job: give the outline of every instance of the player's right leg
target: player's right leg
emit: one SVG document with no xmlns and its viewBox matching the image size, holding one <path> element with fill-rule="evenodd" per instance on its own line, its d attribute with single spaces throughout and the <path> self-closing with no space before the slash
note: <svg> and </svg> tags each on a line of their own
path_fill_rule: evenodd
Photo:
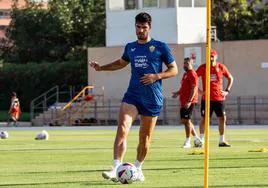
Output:
<svg viewBox="0 0 268 188">
<path fill-rule="evenodd" d="M 133 121 L 135 120 L 138 114 L 137 108 L 134 105 L 123 102 L 121 105 L 119 115 L 119 120 L 118 125 L 117 132 L 114 143 L 114 163 L 113 168 L 109 171 L 103 172 L 102 175 L 105 179 L 110 179 L 113 181 L 117 181 L 116 173 L 117 167 L 121 164 L 127 148 L 127 137 L 131 126 Z"/>
</svg>

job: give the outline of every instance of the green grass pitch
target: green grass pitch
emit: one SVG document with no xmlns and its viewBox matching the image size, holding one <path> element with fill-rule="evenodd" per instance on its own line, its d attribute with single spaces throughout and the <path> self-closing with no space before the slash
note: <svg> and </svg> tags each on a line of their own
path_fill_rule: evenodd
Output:
<svg viewBox="0 0 268 188">
<path fill-rule="evenodd" d="M 142 183 L 137 182 L 129 185 L 123 185 L 105 180 L 101 177 L 101 172 L 110 168 L 112 164 L 112 150 L 116 127 L 112 130 L 96 130 L 92 129 L 80 130 L 48 130 L 51 139 L 47 141 L 35 141 L 34 138 L 38 131 L 30 130 L 18 130 L 14 129 L 9 131 L 10 137 L 6 140 L 0 140 L 0 188 L 5 187 L 12 187 L 30 188 L 34 187 L 43 188 L 57 187 L 61 188 L 94 187 L 98 188 L 109 187 L 135 187 L 180 188 L 190 188 L 203 187 L 204 178 L 203 161 L 204 155 L 187 155 L 197 149 L 185 149 L 181 148 L 184 140 L 184 131 L 182 128 L 162 129 L 156 129 L 153 138 L 150 151 L 143 166 L 143 170 L 146 180 Z M 268 148 L 268 129 L 228 129 L 226 137 L 233 147 L 229 148 L 218 148 L 218 134 L 215 128 L 210 133 L 209 187 L 219 187 L 223 188 L 230 187 L 268 187 L 268 152 L 248 152 L 261 148 Z M 128 148 L 124 162 L 134 162 L 136 154 L 136 146 L 138 138 L 138 134 L 137 127 L 130 132 L 128 143 Z"/>
</svg>

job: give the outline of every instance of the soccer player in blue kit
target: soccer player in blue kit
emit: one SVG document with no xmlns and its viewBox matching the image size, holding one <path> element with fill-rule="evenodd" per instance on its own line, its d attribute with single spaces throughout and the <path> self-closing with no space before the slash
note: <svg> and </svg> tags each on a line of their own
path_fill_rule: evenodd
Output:
<svg viewBox="0 0 268 188">
<path fill-rule="evenodd" d="M 137 154 L 135 164 L 138 170 L 138 174 L 137 181 L 144 181 L 145 179 L 142 170 L 142 166 L 149 148 L 152 135 L 154 129 L 163 104 L 162 85 L 162 79 L 166 79 L 175 76 L 178 72 L 176 63 L 170 49 L 169 48 L 166 43 L 152 39 L 150 35 L 152 17 L 148 13 L 142 12 L 135 17 L 135 24 L 137 39 L 137 41 L 129 43 L 125 46 L 124 52 L 121 58 L 111 63 L 102 66 L 97 62 L 93 61 L 89 61 L 90 66 L 94 68 L 97 71 L 112 71 L 121 69 L 125 67 L 129 64 L 131 65 L 131 76 L 128 88 L 122 100 L 119 114 L 119 118 L 117 132 L 114 144 L 114 163 L 113 168 L 109 171 L 103 172 L 102 175 L 105 179 L 109 179 L 113 181 L 117 181 L 116 175 L 116 171 L 119 165 L 121 164 L 127 149 L 127 137 L 133 121 L 140 115 L 140 120 L 139 141 L 137 149 Z M 164 72 L 162 66 L 162 65 L 164 62 L 167 68 Z"/>
</svg>

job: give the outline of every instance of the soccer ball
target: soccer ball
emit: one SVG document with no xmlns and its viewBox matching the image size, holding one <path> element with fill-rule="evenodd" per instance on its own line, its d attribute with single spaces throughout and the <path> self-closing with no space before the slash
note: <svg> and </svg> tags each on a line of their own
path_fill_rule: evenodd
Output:
<svg viewBox="0 0 268 188">
<path fill-rule="evenodd" d="M 136 180 L 138 175 L 137 169 L 136 166 L 130 163 L 124 163 L 120 165 L 117 169 L 117 174 L 116 172 L 118 180 L 123 184 L 130 184 Z"/>
<path fill-rule="evenodd" d="M 9 136 L 8 132 L 6 131 L 1 131 L 0 134 L 1 139 L 7 139 Z"/>
<path fill-rule="evenodd" d="M 37 134 L 35 138 L 35 140 L 48 140 L 49 139 L 49 135 L 47 131 L 45 130 L 43 130 L 43 131 Z"/>
</svg>

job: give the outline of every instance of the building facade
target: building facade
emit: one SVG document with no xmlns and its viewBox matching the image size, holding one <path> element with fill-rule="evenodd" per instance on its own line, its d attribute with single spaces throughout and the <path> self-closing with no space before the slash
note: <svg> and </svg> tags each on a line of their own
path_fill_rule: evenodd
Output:
<svg viewBox="0 0 268 188">
<path fill-rule="evenodd" d="M 11 19 L 11 12 L 13 4 L 13 1 L 11 0 L 0 0 L 0 39 L 6 38 L 5 34 L 6 32 L 6 30 L 10 23 Z M 17 5 L 18 8 L 23 8 L 26 4 L 25 0 L 18 0 Z M 46 8 L 47 3 L 46 2 L 46 1 L 34 1 L 39 3 L 41 2 Z"/>
<path fill-rule="evenodd" d="M 170 44 L 183 44 L 200 43 L 205 42 L 206 38 L 206 0 L 106 0 L 106 47 L 125 45 L 127 41 L 134 41 L 136 38 L 134 27 L 135 17 L 139 12 L 148 12 L 152 17 L 152 34 L 156 39 L 165 41 Z"/>
</svg>

